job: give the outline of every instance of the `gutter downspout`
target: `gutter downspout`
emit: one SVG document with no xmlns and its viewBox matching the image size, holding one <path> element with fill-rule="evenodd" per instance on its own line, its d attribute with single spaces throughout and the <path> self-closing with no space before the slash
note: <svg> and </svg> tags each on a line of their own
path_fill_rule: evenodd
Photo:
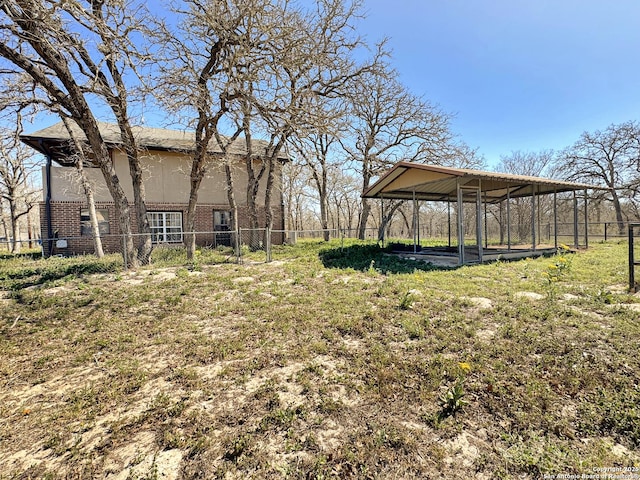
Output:
<svg viewBox="0 0 640 480">
<path fill-rule="evenodd" d="M 280 207 L 281 219 L 280 226 L 282 231 L 280 243 L 283 244 L 285 243 L 286 232 L 285 215 L 285 204 L 283 188 L 284 182 L 284 163 L 281 162 L 279 172 L 279 178 L 280 200 Z"/>
<path fill-rule="evenodd" d="M 53 248 L 53 233 L 51 213 L 51 175 L 52 159 L 50 154 L 46 152 L 45 181 L 46 194 L 45 199 L 45 211 L 47 230 L 47 249 L 43 249 L 44 258 L 51 256 Z M 46 151 L 42 139 L 38 139 L 42 151 Z"/>
</svg>

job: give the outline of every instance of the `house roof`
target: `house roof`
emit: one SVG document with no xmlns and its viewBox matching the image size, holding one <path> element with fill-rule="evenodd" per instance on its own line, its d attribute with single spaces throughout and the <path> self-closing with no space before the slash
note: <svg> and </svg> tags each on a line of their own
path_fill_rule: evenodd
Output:
<svg viewBox="0 0 640 480">
<path fill-rule="evenodd" d="M 480 187 L 485 201 L 491 203 L 498 202 L 507 198 L 527 197 L 532 195 L 556 193 L 598 188 L 590 185 L 544 178 L 468 169 L 446 167 L 408 162 L 398 162 L 387 173 L 363 193 L 363 198 L 414 199 L 436 201 L 455 201 L 457 197 L 457 186 Z"/>
<path fill-rule="evenodd" d="M 139 147 L 151 150 L 191 152 L 195 149 L 195 133 L 191 131 L 174 130 L 139 126 L 133 126 L 132 130 L 137 139 Z M 69 142 L 70 136 L 62 121 L 51 126 L 27 135 L 21 135 L 21 140 L 43 154 L 50 155 L 59 162 L 65 164 L 64 158 L 70 154 Z M 100 132 L 106 144 L 112 147 L 122 146 L 122 139 L 118 125 L 104 122 L 97 122 Z M 246 155 L 246 145 L 244 137 L 239 137 L 228 147 L 228 153 L 235 155 Z M 252 140 L 253 154 L 260 155 L 265 153 L 269 143 L 263 140 Z M 72 129 L 79 139 L 86 139 L 84 133 L 77 125 L 71 124 Z M 222 153 L 216 142 L 211 142 L 210 153 Z M 283 153 L 278 156 L 282 160 L 288 160 L 288 156 Z"/>
</svg>

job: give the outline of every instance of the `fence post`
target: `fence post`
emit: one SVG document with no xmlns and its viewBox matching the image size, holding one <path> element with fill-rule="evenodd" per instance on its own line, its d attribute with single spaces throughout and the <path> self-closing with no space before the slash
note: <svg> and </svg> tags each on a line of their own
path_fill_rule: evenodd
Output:
<svg viewBox="0 0 640 480">
<path fill-rule="evenodd" d="M 266 236 L 265 240 L 266 244 L 265 246 L 266 252 L 266 259 L 267 263 L 271 262 L 272 260 L 272 255 L 271 248 L 272 244 L 271 239 L 271 227 L 267 227 L 266 230 Z"/>
<path fill-rule="evenodd" d="M 126 237 L 125 235 L 122 235 L 122 247 L 124 266 L 124 270 L 128 270 L 129 267 L 128 258 L 127 244 Z"/>
<path fill-rule="evenodd" d="M 236 260 L 238 264 L 242 264 L 242 253 L 241 242 L 242 228 L 238 227 L 236 231 L 236 239 L 235 246 Z"/>
<path fill-rule="evenodd" d="M 605 222 L 604 225 L 604 241 L 608 241 L 607 240 L 608 234 L 607 236 L 608 230 L 608 222 Z"/>
<path fill-rule="evenodd" d="M 629 253 L 628 251 L 629 263 L 629 292 L 635 292 L 635 270 L 634 247 L 634 234 L 633 229 L 634 225 L 629 222 L 628 229 L 628 245 Z"/>
</svg>

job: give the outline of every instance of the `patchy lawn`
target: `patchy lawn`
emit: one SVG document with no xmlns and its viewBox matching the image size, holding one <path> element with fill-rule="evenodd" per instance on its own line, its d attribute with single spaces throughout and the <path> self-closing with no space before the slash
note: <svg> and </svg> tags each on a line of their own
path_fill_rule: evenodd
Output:
<svg viewBox="0 0 640 480">
<path fill-rule="evenodd" d="M 373 247 L 307 243 L 277 250 L 274 263 L 208 264 L 204 253 L 197 266 L 165 263 L 133 272 L 120 272 L 119 260 L 0 258 L 0 478 L 106 478 L 110 479 L 193 478 L 540 478 L 545 474 L 594 474 L 594 468 L 640 466 L 640 421 L 639 298 L 626 293 L 626 243 L 601 243 L 584 252 L 555 257 L 440 270 L 387 256 Z"/>
</svg>

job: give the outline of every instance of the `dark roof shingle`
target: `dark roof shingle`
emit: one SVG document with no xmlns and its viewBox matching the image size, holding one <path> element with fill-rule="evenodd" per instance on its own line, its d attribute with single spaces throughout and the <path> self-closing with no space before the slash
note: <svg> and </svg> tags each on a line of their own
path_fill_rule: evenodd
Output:
<svg viewBox="0 0 640 480">
<path fill-rule="evenodd" d="M 187 131 L 137 126 L 132 127 L 139 147 L 154 150 L 192 152 L 195 147 L 195 135 L 193 131 Z M 21 137 L 23 141 L 42 153 L 51 153 L 46 148 L 53 146 L 59 147 L 69 142 L 70 137 L 63 123 L 59 122 L 51 126 Z M 115 123 L 98 122 L 99 129 L 105 143 L 113 146 L 122 145 L 122 140 L 119 128 Z M 246 143 L 244 137 L 238 137 L 228 149 L 228 154 L 241 155 L 246 155 Z M 268 146 L 268 142 L 261 140 L 252 140 L 253 153 L 257 155 L 264 154 Z M 86 139 L 85 135 L 77 125 L 73 124 L 72 128 L 79 139 Z M 209 151 L 213 153 L 222 153 L 215 141 L 211 141 Z M 287 154 L 281 153 L 278 158 L 288 160 Z"/>
</svg>

